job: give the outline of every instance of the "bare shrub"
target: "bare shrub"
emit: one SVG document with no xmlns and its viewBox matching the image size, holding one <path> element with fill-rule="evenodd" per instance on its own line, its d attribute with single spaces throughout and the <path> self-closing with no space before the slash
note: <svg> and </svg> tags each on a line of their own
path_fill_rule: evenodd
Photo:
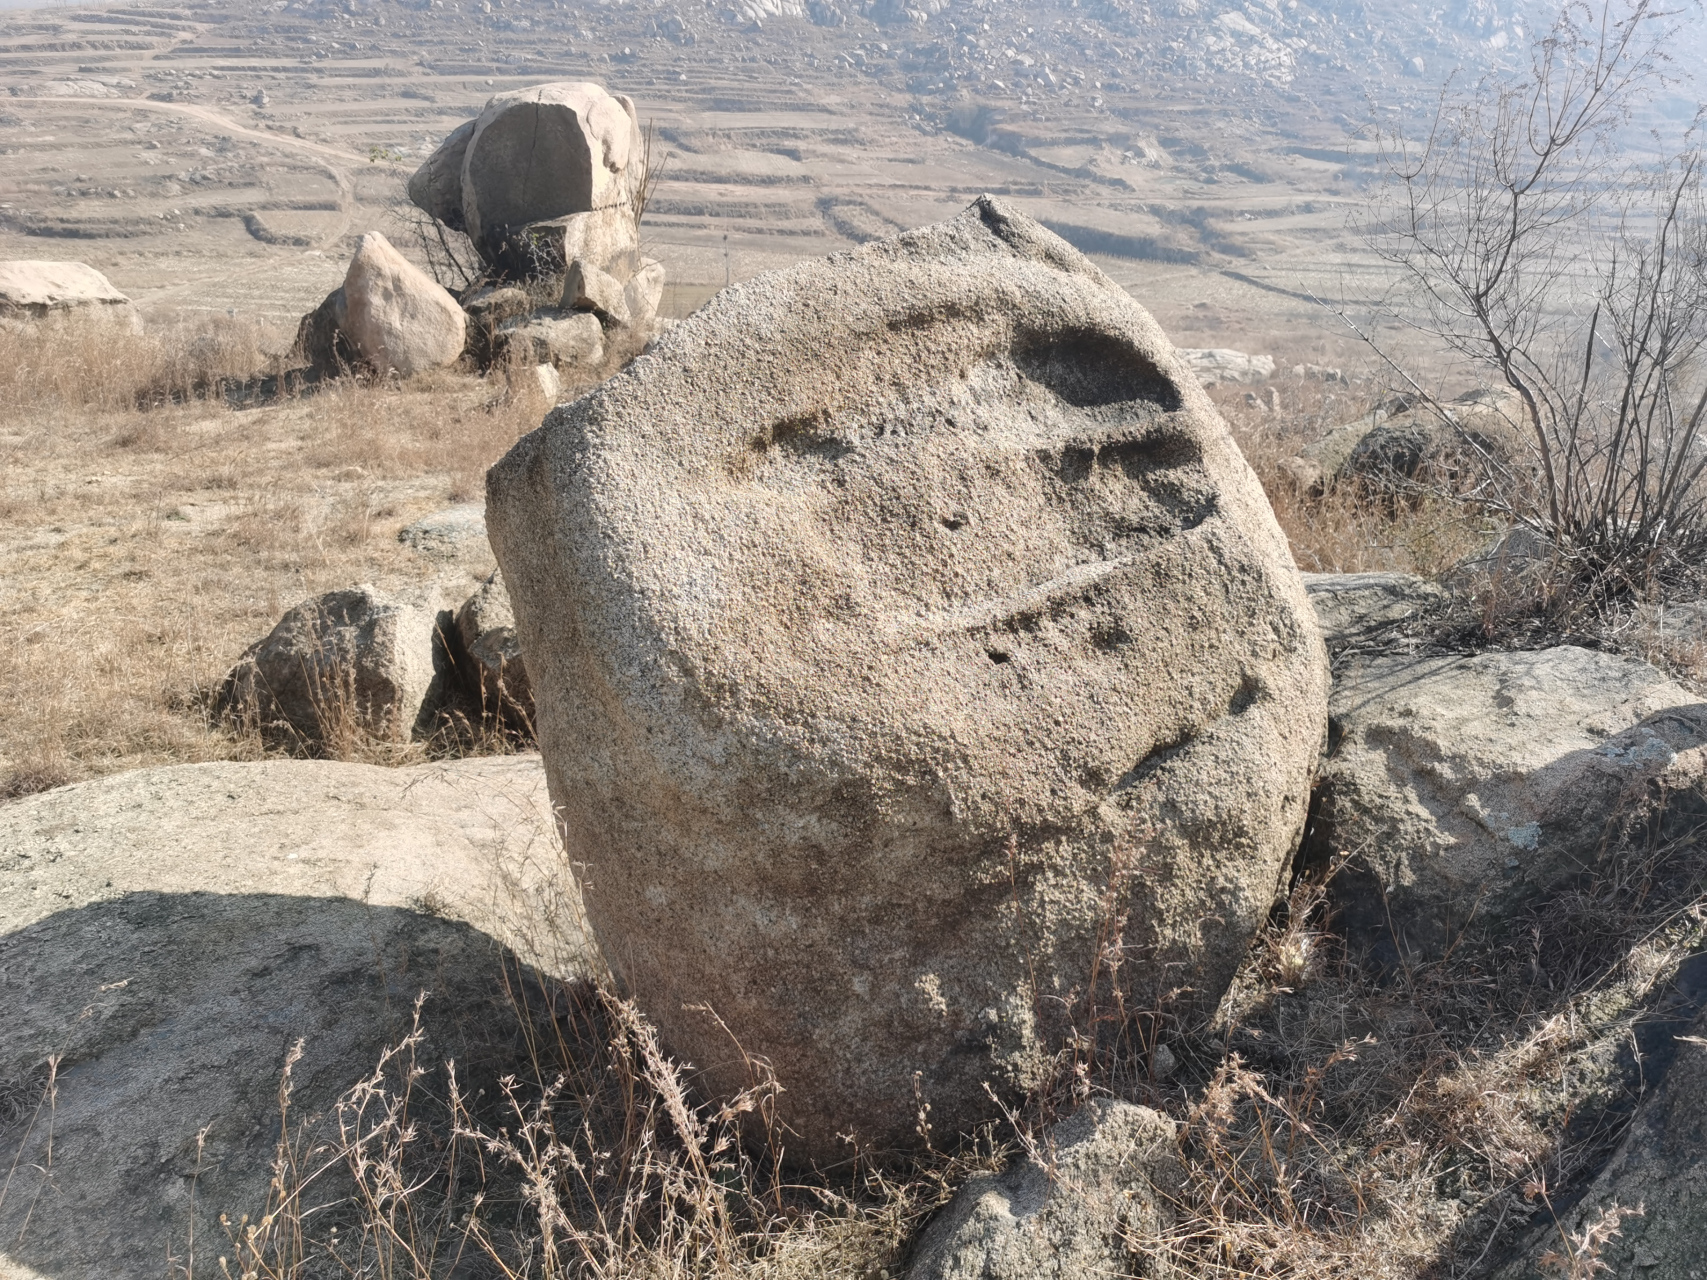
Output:
<svg viewBox="0 0 1707 1280">
<path fill-rule="evenodd" d="M 1552 544 L 1570 589 L 1553 593 L 1560 606 L 1635 594 L 1691 575 L 1707 546 L 1707 442 L 1701 437 L 1707 405 L 1707 227 L 1702 155 L 1693 130 L 1658 165 L 1631 162 L 1632 112 L 1662 76 L 1673 14 L 1646 0 L 1567 4 L 1553 28 L 1537 42 L 1526 74 L 1486 80 L 1467 94 L 1444 94 L 1430 133 L 1419 145 L 1397 136 L 1386 139 L 1392 198 L 1364 227 L 1372 245 L 1396 270 L 1398 281 L 1386 311 L 1421 330 L 1515 395 L 1512 425 L 1526 446 L 1508 459 L 1475 440 L 1442 397 L 1430 393 L 1371 337 L 1432 413 L 1458 432 L 1478 470 L 1467 493 L 1482 510 L 1532 530 Z"/>
</svg>

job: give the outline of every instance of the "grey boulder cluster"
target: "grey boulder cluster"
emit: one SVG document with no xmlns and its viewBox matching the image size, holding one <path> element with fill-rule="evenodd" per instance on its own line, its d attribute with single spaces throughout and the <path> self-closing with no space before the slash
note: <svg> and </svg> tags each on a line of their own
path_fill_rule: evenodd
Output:
<svg viewBox="0 0 1707 1280">
<path fill-rule="evenodd" d="M 344 284 L 301 323 L 298 353 L 315 368 L 329 373 L 356 364 L 403 375 L 466 358 L 482 367 L 504 361 L 548 367 L 557 375 L 591 372 L 638 351 L 651 334 L 666 282 L 663 265 L 640 254 L 638 230 L 647 159 L 633 101 L 590 83 L 558 82 L 498 95 L 475 118 L 451 133 L 408 182 L 410 201 L 444 227 L 467 235 L 483 267 L 480 278 L 455 297 L 405 261 L 377 232 L 364 237 Z"/>
<path fill-rule="evenodd" d="M 290 609 L 272 631 L 245 651 L 224 681 L 217 699 L 224 715 L 256 726 L 269 736 L 306 744 L 367 741 L 401 743 L 432 737 L 443 715 L 461 712 L 472 723 L 501 723 L 526 733 L 534 708 L 502 579 L 494 572 L 472 596 L 457 604 L 432 587 L 403 598 L 366 584 L 313 597 Z"/>
</svg>

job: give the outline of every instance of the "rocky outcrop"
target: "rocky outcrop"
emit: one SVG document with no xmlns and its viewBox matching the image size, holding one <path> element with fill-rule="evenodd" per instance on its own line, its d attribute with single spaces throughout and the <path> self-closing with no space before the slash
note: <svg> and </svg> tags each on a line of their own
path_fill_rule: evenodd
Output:
<svg viewBox="0 0 1707 1280">
<path fill-rule="evenodd" d="M 1146 1256 L 1145 1241 L 1157 1242 L 1173 1220 L 1172 1203 L 1184 1178 L 1172 1121 L 1153 1110 L 1099 1097 L 1045 1134 L 1042 1143 L 1005 1173 L 974 1175 L 922 1234 L 907 1280 L 1079 1280 L 1083 1277 L 1141 1275 L 1163 1280 L 1174 1268 L 1132 1270 L 1134 1258 Z"/>
<path fill-rule="evenodd" d="M 1338 676 L 1330 703 L 1332 744 L 1319 781 L 1321 804 L 1305 856 L 1322 861 L 1342 851 L 1356 856 L 1331 886 L 1352 945 L 1394 961 L 1435 959 L 1465 931 L 1493 930 L 1518 905 L 1591 869 L 1619 834 L 1620 823 L 1661 799 L 1677 814 L 1707 811 L 1707 704 L 1640 660 L 1566 646 L 1534 652 L 1493 652 L 1472 656 L 1373 658 Z"/>
<path fill-rule="evenodd" d="M 534 348 L 526 359 L 591 369 L 602 363 L 607 347 L 636 352 L 648 338 L 663 290 L 663 267 L 639 255 L 636 194 L 645 177 L 644 147 L 633 102 L 590 83 L 559 82 L 493 97 L 474 121 L 451 134 L 408 183 L 411 201 L 449 226 L 467 229 L 490 277 L 462 299 L 471 319 L 469 354 L 484 367 L 511 354 L 511 335 L 522 329 Z M 598 317 L 597 343 L 583 322 L 571 320 L 575 312 Z"/>
<path fill-rule="evenodd" d="M 847 1135 L 875 1154 L 916 1143 L 916 1087 L 943 1135 L 993 1116 L 992 1099 L 1034 1083 L 1063 1029 L 1058 1015 L 1093 971 L 1111 918 L 1127 921 L 1121 982 L 1146 1000 L 1182 986 L 1212 1005 L 1274 901 L 1300 831 L 1326 711 L 1325 652 L 1299 577 L 1258 483 L 1205 396 L 1150 317 L 1081 254 L 1000 202 L 984 198 L 957 219 L 728 288 L 614 379 L 548 418 L 488 474 L 488 528 L 513 603 L 555 799 L 590 866 L 588 910 L 614 971 L 715 1093 L 748 1084 L 739 1048 L 774 1067 L 794 1159 L 845 1158 Z"/>
<path fill-rule="evenodd" d="M 268 731 L 310 743 L 352 737 L 398 742 L 429 731 L 447 690 L 447 662 L 437 634 L 444 623 L 437 600 L 411 601 L 396 599 L 367 584 L 318 596 L 292 608 L 269 635 L 248 650 L 226 678 L 219 700 L 228 713 Z"/>
<path fill-rule="evenodd" d="M 1250 354 L 1232 349 L 1197 349 L 1181 348 L 1177 353 L 1186 366 L 1205 387 L 1226 383 L 1248 384 L 1265 382 L 1273 376 L 1276 364 L 1271 356 Z"/>
<path fill-rule="evenodd" d="M 128 333 L 141 332 L 141 320 L 132 302 L 101 273 L 83 263 L 15 260 L 0 262 L 0 329 L 47 326 L 56 328 L 93 324 Z"/>
<path fill-rule="evenodd" d="M 587 953 L 537 757 L 513 756 L 399 769 L 310 761 L 204 764 L 145 770 L 37 794 L 0 807 L 0 1169 L 13 1170 L 0 1203 L 0 1275 L 154 1280 L 169 1254 L 185 1262 L 193 1230 L 198 1269 L 232 1248 L 218 1215 L 255 1220 L 266 1205 L 279 1124 L 278 1086 L 287 1055 L 300 1040 L 303 1055 L 293 1069 L 292 1126 L 326 1111 L 339 1094 L 372 1071 L 383 1048 L 408 1030 L 416 994 L 427 991 L 425 1063 L 455 1058 L 471 1093 L 513 1067 L 518 1020 L 503 992 L 522 961 L 556 975 L 586 973 Z M 53 1056 L 57 1061 L 52 1106 L 39 1112 Z"/>
</svg>

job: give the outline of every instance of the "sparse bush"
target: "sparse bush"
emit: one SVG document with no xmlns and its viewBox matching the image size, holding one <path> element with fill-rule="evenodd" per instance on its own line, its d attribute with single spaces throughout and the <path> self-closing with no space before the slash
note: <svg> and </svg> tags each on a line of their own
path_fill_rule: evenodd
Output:
<svg viewBox="0 0 1707 1280">
<path fill-rule="evenodd" d="M 1387 138 L 1391 200 L 1364 227 L 1372 246 L 1397 272 L 1387 314 L 1415 326 L 1514 396 L 1509 414 L 1526 449 L 1506 459 L 1477 444 L 1442 397 L 1430 393 L 1380 344 L 1370 339 L 1431 411 L 1458 430 L 1476 470 L 1466 494 L 1479 509 L 1546 538 L 1557 560 L 1549 604 L 1558 613 L 1641 594 L 1693 575 L 1707 546 L 1707 362 L 1707 210 L 1702 154 L 1693 129 L 1671 147 L 1669 160 L 1655 164 L 1629 161 L 1634 112 L 1664 75 L 1665 45 L 1677 15 L 1646 0 L 1600 0 L 1599 8 L 1572 2 L 1535 46 L 1527 74 L 1486 80 L 1464 95 L 1446 94 L 1425 142 Z"/>
</svg>

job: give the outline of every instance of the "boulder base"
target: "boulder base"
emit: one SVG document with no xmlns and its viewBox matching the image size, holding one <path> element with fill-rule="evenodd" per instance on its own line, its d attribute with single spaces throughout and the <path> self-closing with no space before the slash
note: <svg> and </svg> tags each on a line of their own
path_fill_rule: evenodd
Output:
<svg viewBox="0 0 1707 1280">
<path fill-rule="evenodd" d="M 742 1050 L 775 1069 L 793 1158 L 831 1160 L 915 1144 L 917 1089 L 945 1137 L 996 1114 L 984 1082 L 1006 1096 L 1038 1079 L 1119 920 L 1124 922 L 1121 982 L 1133 1000 L 1188 987 L 1191 1002 L 1216 1001 L 1274 900 L 1301 828 L 1326 711 L 1326 655 L 1299 577 L 1260 487 L 1202 391 L 1148 315 L 1074 249 L 995 200 L 983 199 L 955 220 L 729 288 L 596 392 L 556 411 L 488 474 L 488 529 L 512 599 L 552 785 L 577 856 L 589 862 L 588 910 L 613 970 L 714 1093 L 748 1085 Z"/>
</svg>

